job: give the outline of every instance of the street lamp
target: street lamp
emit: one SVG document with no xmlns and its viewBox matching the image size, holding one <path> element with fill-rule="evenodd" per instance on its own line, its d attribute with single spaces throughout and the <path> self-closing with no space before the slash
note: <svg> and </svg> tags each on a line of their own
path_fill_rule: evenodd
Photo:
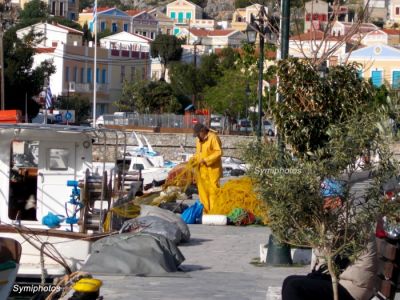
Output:
<svg viewBox="0 0 400 300">
<path fill-rule="evenodd" d="M 262 100 L 263 78 L 264 52 L 264 47 L 265 35 L 270 32 L 269 28 L 266 25 L 266 12 L 264 6 L 261 6 L 256 18 L 252 13 L 251 15 L 251 19 L 246 31 L 248 42 L 253 44 L 256 42 L 257 32 L 259 35 L 259 49 L 260 55 L 259 60 L 258 89 L 257 93 L 258 103 L 258 113 L 257 132 L 257 136 L 258 140 L 261 140 L 262 132 Z"/>
</svg>

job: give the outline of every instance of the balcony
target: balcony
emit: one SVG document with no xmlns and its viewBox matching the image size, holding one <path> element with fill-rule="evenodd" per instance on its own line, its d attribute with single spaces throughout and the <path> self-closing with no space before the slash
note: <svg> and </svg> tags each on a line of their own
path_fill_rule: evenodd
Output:
<svg viewBox="0 0 400 300">
<path fill-rule="evenodd" d="M 94 83 L 76 83 L 75 86 L 75 92 L 80 93 L 78 92 L 85 93 L 93 92 Z M 97 83 L 96 88 L 98 92 L 108 92 L 108 84 L 106 83 Z"/>
</svg>

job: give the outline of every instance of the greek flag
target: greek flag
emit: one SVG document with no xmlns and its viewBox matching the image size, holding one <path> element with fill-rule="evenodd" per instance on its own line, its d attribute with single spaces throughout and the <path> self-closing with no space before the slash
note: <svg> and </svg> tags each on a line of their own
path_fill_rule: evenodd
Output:
<svg viewBox="0 0 400 300">
<path fill-rule="evenodd" d="M 50 109 L 52 105 L 52 95 L 50 87 L 47 87 L 46 94 L 46 109 Z"/>
</svg>

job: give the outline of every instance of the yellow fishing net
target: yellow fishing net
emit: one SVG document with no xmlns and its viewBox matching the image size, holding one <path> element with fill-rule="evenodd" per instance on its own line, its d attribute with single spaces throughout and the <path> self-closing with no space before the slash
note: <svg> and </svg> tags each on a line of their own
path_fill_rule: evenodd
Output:
<svg viewBox="0 0 400 300">
<path fill-rule="evenodd" d="M 228 215 L 234 208 L 241 208 L 252 213 L 257 217 L 260 218 L 263 224 L 268 224 L 268 218 L 267 214 L 268 210 L 264 202 L 255 194 L 253 183 L 249 177 L 242 177 L 237 179 L 233 179 L 227 182 L 215 191 L 216 196 L 213 204 L 208 214 L 217 214 Z M 173 171 L 172 176 L 169 176 L 165 186 L 178 186 L 185 190 L 191 184 L 200 180 L 204 180 L 199 175 L 199 171 L 198 164 L 192 160 L 187 163 L 181 165 Z"/>
<path fill-rule="evenodd" d="M 111 228 L 111 218 L 113 214 L 126 218 L 134 218 L 140 215 L 140 205 L 142 204 L 159 206 L 163 202 L 175 201 L 179 197 L 180 192 L 184 191 L 193 183 L 203 180 L 199 174 L 198 164 L 193 159 L 187 163 L 178 165 L 170 173 L 161 193 L 152 193 L 142 196 L 122 205 L 111 208 L 107 215 L 104 225 L 104 230 L 108 232 Z M 252 180 L 248 177 L 242 177 L 237 179 L 233 179 L 227 182 L 221 187 L 214 191 L 216 195 L 212 208 L 208 213 L 211 214 L 228 215 L 234 208 L 241 208 L 254 214 L 264 224 L 268 224 L 268 218 L 267 214 L 268 210 L 264 202 L 258 197 L 254 190 Z"/>
</svg>

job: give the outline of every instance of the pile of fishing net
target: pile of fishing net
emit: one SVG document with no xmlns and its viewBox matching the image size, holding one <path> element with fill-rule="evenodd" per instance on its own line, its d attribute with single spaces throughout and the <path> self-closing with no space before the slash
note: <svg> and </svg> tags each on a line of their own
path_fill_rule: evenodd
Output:
<svg viewBox="0 0 400 300">
<path fill-rule="evenodd" d="M 268 223 L 268 218 L 267 214 L 268 210 L 264 202 L 256 194 L 252 181 L 249 177 L 241 177 L 241 178 L 229 180 L 229 181 L 215 191 L 216 198 L 211 209 L 208 213 L 218 215 L 228 215 L 235 209 L 240 208 L 254 215 L 260 222 L 264 224 Z M 177 186 L 182 188 L 182 190 L 186 190 L 188 186 L 203 179 L 199 175 L 199 171 L 198 164 L 192 160 L 185 164 L 182 164 L 172 170 L 166 182 L 165 186 Z"/>
</svg>

